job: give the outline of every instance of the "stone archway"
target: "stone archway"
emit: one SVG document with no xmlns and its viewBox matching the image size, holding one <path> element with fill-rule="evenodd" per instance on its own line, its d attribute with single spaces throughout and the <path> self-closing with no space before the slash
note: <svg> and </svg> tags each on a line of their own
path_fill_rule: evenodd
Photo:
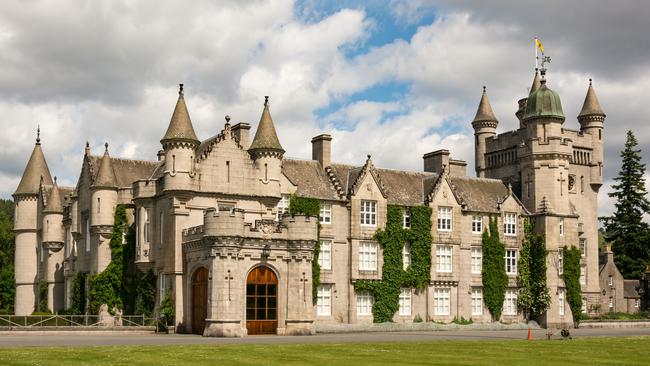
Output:
<svg viewBox="0 0 650 366">
<path fill-rule="evenodd" d="M 277 330 L 278 280 L 276 274 L 268 267 L 264 266 L 260 266 L 253 269 L 247 276 L 246 293 L 246 326 L 249 335 L 260 334 L 276 334 Z"/>
<path fill-rule="evenodd" d="M 208 283 L 208 269 L 201 267 L 196 269 L 192 277 L 192 282 L 191 286 L 192 292 L 192 333 L 202 335 L 205 327 L 205 320 L 207 317 Z"/>
</svg>

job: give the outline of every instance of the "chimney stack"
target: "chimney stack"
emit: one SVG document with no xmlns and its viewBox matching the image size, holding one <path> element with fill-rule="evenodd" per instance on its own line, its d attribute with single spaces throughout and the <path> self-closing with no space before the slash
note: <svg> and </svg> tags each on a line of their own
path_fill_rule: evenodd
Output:
<svg viewBox="0 0 650 366">
<path fill-rule="evenodd" d="M 450 176 L 466 176 L 466 168 L 467 162 L 460 160 L 451 159 L 449 151 L 445 149 L 441 149 L 433 152 L 428 153 L 423 156 L 424 164 L 424 171 L 427 172 L 442 174 L 445 170 Z"/>
<path fill-rule="evenodd" d="M 331 143 L 332 137 L 328 134 L 322 134 L 315 137 L 311 139 L 312 147 L 312 160 L 316 160 L 320 163 L 323 168 L 329 166 L 331 163 Z"/>
<path fill-rule="evenodd" d="M 244 122 L 240 122 L 233 126 L 232 130 L 235 136 L 239 143 L 244 149 L 248 149 L 250 143 L 249 140 L 249 136 L 250 124 Z"/>
</svg>

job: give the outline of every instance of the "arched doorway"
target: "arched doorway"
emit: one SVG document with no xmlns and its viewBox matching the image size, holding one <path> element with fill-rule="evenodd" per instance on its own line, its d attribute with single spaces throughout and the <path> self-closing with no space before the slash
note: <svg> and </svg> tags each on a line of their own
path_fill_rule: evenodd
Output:
<svg viewBox="0 0 650 366">
<path fill-rule="evenodd" d="M 260 334 L 276 334 L 277 330 L 277 286 L 278 282 L 277 277 L 269 267 L 261 266 L 252 270 L 247 277 L 246 296 L 246 325 L 249 335 Z"/>
<path fill-rule="evenodd" d="M 199 267 L 194 273 L 192 277 L 192 332 L 196 334 L 203 334 L 205 324 L 205 320 L 207 317 L 207 301 L 208 271 L 205 267 Z"/>
</svg>

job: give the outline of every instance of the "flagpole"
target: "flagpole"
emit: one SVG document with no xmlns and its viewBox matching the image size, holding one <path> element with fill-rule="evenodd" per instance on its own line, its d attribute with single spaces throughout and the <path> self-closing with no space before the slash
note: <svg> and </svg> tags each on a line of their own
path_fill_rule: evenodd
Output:
<svg viewBox="0 0 650 366">
<path fill-rule="evenodd" d="M 538 39 L 536 35 L 534 38 L 534 42 L 535 60 L 535 68 L 537 71 L 538 67 L 538 54 L 537 39 Z"/>
</svg>

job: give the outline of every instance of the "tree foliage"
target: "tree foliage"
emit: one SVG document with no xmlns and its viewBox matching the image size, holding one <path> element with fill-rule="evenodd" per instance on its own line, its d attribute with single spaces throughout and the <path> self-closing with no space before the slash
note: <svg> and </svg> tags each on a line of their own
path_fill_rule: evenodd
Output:
<svg viewBox="0 0 650 366">
<path fill-rule="evenodd" d="M 15 288 L 14 262 L 15 244 L 15 237 L 13 229 L 14 206 L 13 201 L 9 200 L 0 199 L 0 311 L 9 313 L 13 313 L 14 308 Z"/>
<path fill-rule="evenodd" d="M 149 316 L 153 315 L 153 310 L 155 307 L 156 285 L 156 277 L 151 269 L 143 274 L 140 274 L 137 278 L 137 284 L 135 293 L 134 308 L 132 314 Z"/>
<path fill-rule="evenodd" d="M 577 327 L 582 311 L 582 304 L 581 287 L 579 282 L 580 274 L 580 267 L 581 253 L 579 249 L 575 247 L 568 248 L 566 246 L 563 251 L 563 276 L 566 289 L 566 296 L 573 316 L 573 320 Z"/>
<path fill-rule="evenodd" d="M 640 279 L 646 266 L 650 261 L 650 227 L 643 219 L 643 215 L 650 213 L 650 203 L 647 198 L 644 175 L 646 167 L 641 161 L 641 151 L 638 147 L 638 143 L 633 133 L 628 131 L 625 146 L 620 155 L 622 159 L 622 165 L 618 176 L 613 179 L 617 182 L 612 186 L 613 190 L 608 196 L 616 199 L 614 215 L 602 218 L 606 232 L 606 238 L 612 245 L 616 265 L 625 278 L 634 279 Z"/>
<path fill-rule="evenodd" d="M 84 314 L 86 311 L 86 274 L 80 272 L 76 272 L 73 278 L 71 294 L 71 307 L 65 311 L 68 313 L 77 315 L 80 314 Z"/>
<path fill-rule="evenodd" d="M 527 319 L 539 319 L 548 309 L 550 305 L 550 297 L 549 290 L 547 286 L 546 261 L 547 253 L 544 235 L 534 232 L 534 223 L 527 220 L 525 222 L 525 233 L 518 263 L 518 272 L 517 281 L 520 289 L 517 301 L 518 307 L 524 314 Z"/>
<path fill-rule="evenodd" d="M 483 253 L 482 272 L 482 280 L 484 295 L 484 303 L 492 315 L 493 319 L 498 321 L 501 316 L 508 280 L 506 272 L 504 259 L 505 255 L 505 249 L 504 244 L 500 241 L 497 220 L 496 218 L 490 218 L 489 231 L 484 231 L 482 238 Z"/>
</svg>

